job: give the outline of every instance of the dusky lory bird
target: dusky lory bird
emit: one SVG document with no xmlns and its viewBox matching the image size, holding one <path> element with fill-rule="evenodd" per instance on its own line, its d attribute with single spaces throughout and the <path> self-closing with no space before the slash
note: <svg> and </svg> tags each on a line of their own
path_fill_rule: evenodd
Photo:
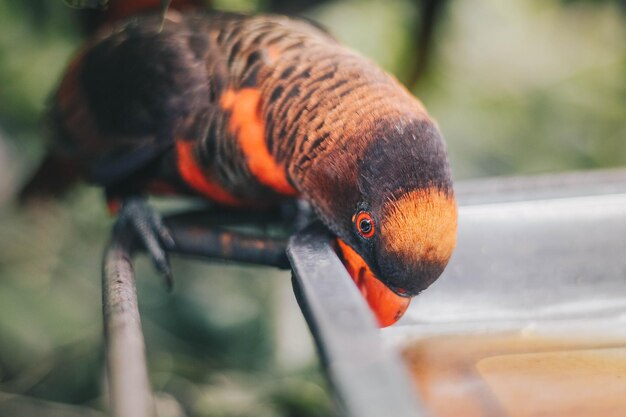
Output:
<svg viewBox="0 0 626 417">
<path fill-rule="evenodd" d="M 30 197 L 50 186 L 58 191 L 79 177 L 104 187 L 110 203 L 121 202 L 119 215 L 145 225 L 142 238 L 162 272 L 170 273 L 164 254 L 171 241 L 158 216 L 140 197 L 150 194 L 189 194 L 203 197 L 217 205 L 252 209 L 277 205 L 296 198 L 307 201 L 336 238 L 345 266 L 383 326 L 394 323 L 405 311 L 411 299 L 439 278 L 456 243 L 457 211 L 445 146 L 439 129 L 420 102 L 393 78 L 368 60 L 341 45 L 324 30 L 306 20 L 270 15 L 207 14 L 169 11 L 163 25 L 158 14 L 144 16 L 98 31 L 72 60 L 53 97 L 50 113 L 52 138 L 49 156 L 23 194 Z"/>
</svg>

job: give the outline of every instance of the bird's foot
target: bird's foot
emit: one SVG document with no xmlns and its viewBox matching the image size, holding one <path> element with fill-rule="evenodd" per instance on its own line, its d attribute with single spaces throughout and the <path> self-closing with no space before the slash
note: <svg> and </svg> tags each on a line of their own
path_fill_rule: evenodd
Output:
<svg viewBox="0 0 626 417">
<path fill-rule="evenodd" d="M 174 240 L 170 232 L 164 223 L 161 215 L 147 204 L 146 199 L 139 197 L 124 198 L 118 216 L 116 227 L 131 227 L 134 231 L 145 249 L 152 260 L 155 267 L 165 278 L 168 290 L 172 290 L 174 284 L 173 277 L 167 251 L 173 249 L 175 245 Z"/>
</svg>

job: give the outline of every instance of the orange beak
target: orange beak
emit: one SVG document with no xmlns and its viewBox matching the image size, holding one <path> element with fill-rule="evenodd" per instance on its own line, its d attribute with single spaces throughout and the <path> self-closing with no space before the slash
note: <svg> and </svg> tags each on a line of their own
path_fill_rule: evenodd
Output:
<svg viewBox="0 0 626 417">
<path fill-rule="evenodd" d="M 378 322 L 381 327 L 386 327 L 395 323 L 403 316 L 410 303 L 411 299 L 407 297 L 403 297 L 396 294 L 376 278 L 363 259 L 350 247 L 340 239 L 337 239 L 338 244 L 341 251 L 344 265 L 377 318 Z"/>
</svg>

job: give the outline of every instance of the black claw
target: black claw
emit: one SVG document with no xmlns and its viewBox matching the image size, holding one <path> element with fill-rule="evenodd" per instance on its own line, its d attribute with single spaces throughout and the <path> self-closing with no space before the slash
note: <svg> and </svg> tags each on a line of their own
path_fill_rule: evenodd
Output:
<svg viewBox="0 0 626 417">
<path fill-rule="evenodd" d="M 174 279 L 172 274 L 171 271 L 164 275 L 165 278 L 166 288 L 168 292 L 173 292 L 174 288 Z"/>
<path fill-rule="evenodd" d="M 173 277 L 167 251 L 173 249 L 175 245 L 174 239 L 168 229 L 165 225 L 160 214 L 151 208 L 144 199 L 135 197 L 124 200 L 118 219 L 118 223 L 129 225 L 133 228 L 151 259 L 156 269 L 164 276 L 168 290 L 172 291 L 174 284 Z"/>
<path fill-rule="evenodd" d="M 165 247 L 165 249 L 173 249 L 175 245 L 174 240 L 169 230 L 165 224 L 164 225 L 163 218 L 157 212 L 152 210 L 152 216 L 153 226 L 160 238 L 161 242 Z"/>
</svg>

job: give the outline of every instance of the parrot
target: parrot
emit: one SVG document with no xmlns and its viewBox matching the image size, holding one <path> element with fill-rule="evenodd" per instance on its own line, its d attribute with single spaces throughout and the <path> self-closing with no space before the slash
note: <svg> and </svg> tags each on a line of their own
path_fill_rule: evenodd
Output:
<svg viewBox="0 0 626 417">
<path fill-rule="evenodd" d="M 268 14 L 262 15 L 169 10 L 166 14 L 148 13 L 103 27 L 85 42 L 70 62 L 51 98 L 49 114 L 49 152 L 36 175 L 24 189 L 23 196 L 35 195 L 47 186 L 59 193 L 79 178 L 104 189 L 110 209 L 137 226 L 146 248 L 161 271 L 170 274 L 164 253 L 173 243 L 159 214 L 147 204 L 146 195 L 196 196 L 224 208 L 253 210 L 277 206 L 290 201 L 305 201 L 334 236 L 337 253 L 382 327 L 394 324 L 405 312 L 411 299 L 429 286 L 441 275 L 455 248 L 457 232 L 457 209 L 446 145 L 438 126 L 421 103 L 400 82 L 366 58 L 341 44 L 323 28 L 309 19 Z"/>
</svg>

